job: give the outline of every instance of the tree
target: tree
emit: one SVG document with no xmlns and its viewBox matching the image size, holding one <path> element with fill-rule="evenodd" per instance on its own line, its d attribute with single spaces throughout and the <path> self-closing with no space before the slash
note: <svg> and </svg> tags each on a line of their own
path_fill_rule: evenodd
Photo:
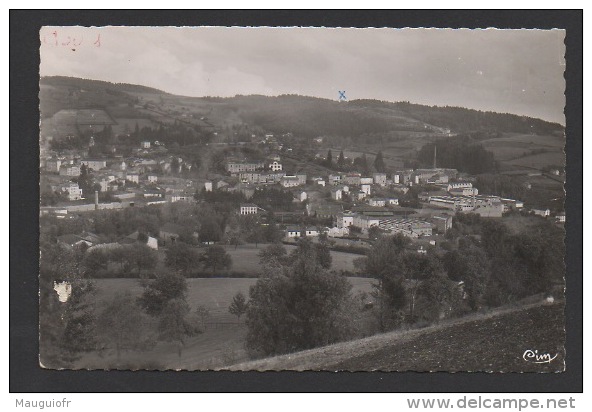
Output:
<svg viewBox="0 0 592 412">
<path fill-rule="evenodd" d="M 206 269 L 211 268 L 215 274 L 218 269 L 230 269 L 232 265 L 232 260 L 231 256 L 227 253 L 223 246 L 218 245 L 214 245 L 207 248 L 206 252 L 202 255 L 201 260 L 203 264 Z"/>
<path fill-rule="evenodd" d="M 432 280 L 444 271 L 443 270 L 436 256 L 429 254 L 419 254 L 409 251 L 401 254 L 397 270 L 404 276 L 406 283 L 408 305 L 408 319 L 411 323 L 416 321 L 418 316 L 416 309 L 418 297 L 422 292 L 428 290 L 425 287 L 426 282 Z M 441 285 L 433 285 L 435 287 Z"/>
<path fill-rule="evenodd" d="M 132 258 L 134 262 L 135 267 L 137 267 L 139 273 L 143 270 L 149 270 L 154 269 L 158 261 L 158 257 L 156 253 L 151 248 L 144 244 L 138 244 L 134 244 L 131 248 Z"/>
<path fill-rule="evenodd" d="M 331 168 L 333 163 L 332 157 L 332 153 L 331 150 L 329 150 L 327 155 L 326 162 L 326 167 Z"/>
<path fill-rule="evenodd" d="M 286 263 L 291 264 L 299 261 L 302 256 L 308 256 L 312 259 L 324 269 L 330 269 L 332 263 L 332 259 L 328 242 L 321 239 L 318 243 L 314 243 L 308 238 L 300 238 L 297 242 L 297 249 L 294 249 Z"/>
<path fill-rule="evenodd" d="M 382 151 L 379 151 L 375 159 L 374 163 L 374 167 L 378 173 L 385 173 L 386 171 L 386 166 L 383 157 Z"/>
<path fill-rule="evenodd" d="M 194 334 L 197 331 L 189 325 L 186 318 L 190 311 L 189 305 L 187 303 L 184 298 L 175 298 L 166 302 L 159 316 L 158 328 L 160 340 L 176 342 L 178 346 L 178 356 L 181 357 L 183 347 L 185 343 L 185 338 Z"/>
<path fill-rule="evenodd" d="M 338 165 L 339 169 L 343 169 L 345 165 L 345 159 L 344 155 L 343 150 L 341 150 L 337 161 L 337 167 Z"/>
<path fill-rule="evenodd" d="M 201 327 L 202 332 L 206 327 L 206 321 L 211 317 L 210 312 L 204 305 L 199 305 L 196 307 L 195 314 L 196 316 L 200 327 Z"/>
<path fill-rule="evenodd" d="M 378 226 L 373 226 L 368 229 L 368 235 L 369 239 L 373 240 L 377 240 L 378 239 L 382 236 L 383 232 Z"/>
<path fill-rule="evenodd" d="M 287 254 L 286 248 L 280 243 L 275 243 L 268 246 L 262 250 L 258 255 L 261 265 L 265 266 L 276 267 L 281 267 L 286 258 Z"/>
<path fill-rule="evenodd" d="M 127 349 L 135 349 L 141 346 L 146 334 L 146 323 L 144 315 L 129 291 L 124 292 L 126 293 L 117 292 L 100 313 L 96 323 L 99 339 L 106 344 L 115 346 L 118 362 L 120 358 L 121 350 Z"/>
<path fill-rule="evenodd" d="M 241 316 L 246 313 L 248 305 L 246 299 L 245 295 L 240 291 L 234 295 L 233 299 L 229 307 L 228 312 L 238 317 L 239 322 Z"/>
<path fill-rule="evenodd" d="M 63 320 L 65 325 L 62 344 L 67 353 L 74 359 L 79 352 L 88 352 L 94 350 L 96 346 L 95 315 L 91 297 L 95 293 L 95 288 L 93 283 L 86 281 L 73 282 L 71 293 L 63 316 Z"/>
<path fill-rule="evenodd" d="M 83 264 L 88 274 L 95 274 L 102 270 L 106 270 L 109 262 L 109 256 L 107 252 L 102 249 L 93 248 L 87 251 L 84 256 Z"/>
<path fill-rule="evenodd" d="M 202 220 L 201 226 L 199 232 L 199 242 L 217 242 L 221 240 L 223 234 L 219 224 L 216 220 Z"/>
<path fill-rule="evenodd" d="M 336 342 L 351 337 L 353 332 L 352 313 L 354 306 L 351 294 L 351 285 L 347 278 L 326 270 L 319 264 L 315 255 L 317 249 L 310 247 L 301 247 L 297 256 L 279 270 L 262 275 L 250 289 L 250 298 L 247 311 L 247 348 L 256 353 L 270 355 L 315 347 Z"/>
<path fill-rule="evenodd" d="M 174 174 L 178 174 L 179 172 L 180 165 L 178 157 L 174 156 L 171 162 L 171 172 Z"/>
<path fill-rule="evenodd" d="M 170 268 L 180 272 L 181 273 L 186 273 L 191 270 L 195 270 L 199 263 L 200 259 L 198 252 L 193 248 L 182 242 L 178 242 L 170 246 L 169 246 L 165 253 L 165 265 Z"/>
<path fill-rule="evenodd" d="M 472 242 L 467 240 L 459 242 L 460 247 L 458 251 L 449 252 L 445 255 L 444 262 L 444 266 L 448 273 L 449 278 L 456 281 L 462 281 L 464 286 L 464 290 L 467 296 L 467 301 L 471 309 L 475 311 L 480 308 L 485 294 L 490 275 L 490 259 L 484 251 Z"/>
<path fill-rule="evenodd" d="M 400 233 L 390 237 L 384 237 L 376 241 L 364 259 L 355 262 L 363 274 L 372 276 L 378 281 L 373 286 L 372 296 L 376 299 L 378 304 L 375 310 L 380 331 L 384 331 L 399 324 L 402 319 L 401 313 L 407 302 L 407 298 L 405 286 L 405 275 L 398 270 L 400 263 L 400 257 L 411 240 Z"/>
<path fill-rule="evenodd" d="M 150 316 L 158 316 L 169 301 L 175 299 L 185 299 L 187 291 L 187 280 L 182 276 L 173 272 L 170 272 L 159 276 L 153 281 L 145 286 L 143 294 L 138 299 L 138 303 Z"/>
</svg>

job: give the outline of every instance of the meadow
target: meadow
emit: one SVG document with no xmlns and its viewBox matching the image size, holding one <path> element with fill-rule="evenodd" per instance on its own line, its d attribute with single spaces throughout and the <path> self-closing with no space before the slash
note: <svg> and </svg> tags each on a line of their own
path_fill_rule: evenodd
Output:
<svg viewBox="0 0 592 412">
<path fill-rule="evenodd" d="M 107 350 L 85 354 L 75 363 L 74 368 L 105 369 L 186 369 L 190 370 L 215 368 L 224 365 L 249 360 L 244 347 L 244 340 L 247 329 L 244 323 L 244 317 L 239 320 L 228 312 L 228 307 L 234 295 L 240 291 L 248 296 L 250 286 L 256 284 L 257 278 L 202 278 L 186 280 L 188 284 L 187 301 L 191 308 L 191 314 L 194 315 L 197 307 L 201 305 L 208 309 L 210 316 L 206 323 L 205 332 L 186 340 L 181 357 L 177 356 L 177 347 L 175 343 L 159 342 L 154 349 L 146 351 L 123 351 L 119 363 L 113 350 Z M 96 287 L 95 302 L 98 310 L 114 293 L 129 291 L 134 296 L 140 296 L 143 289 L 140 279 L 97 279 L 93 281 Z M 372 279 L 351 277 L 352 295 L 361 292 L 371 293 L 372 288 Z"/>
</svg>

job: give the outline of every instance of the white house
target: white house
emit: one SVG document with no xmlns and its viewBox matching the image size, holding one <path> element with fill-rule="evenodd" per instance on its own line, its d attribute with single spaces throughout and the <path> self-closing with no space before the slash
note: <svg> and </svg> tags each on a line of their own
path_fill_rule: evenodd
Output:
<svg viewBox="0 0 592 412">
<path fill-rule="evenodd" d="M 299 198 L 300 202 L 305 202 L 303 201 L 307 200 L 308 196 L 306 191 L 303 191 L 298 194 L 298 200 Z"/>
<path fill-rule="evenodd" d="M 151 183 L 157 183 L 158 178 L 157 177 L 156 175 L 148 175 L 148 182 Z"/>
<path fill-rule="evenodd" d="M 76 176 L 76 177 L 80 175 L 80 167 L 77 165 L 70 164 L 66 165 L 62 165 L 59 170 L 59 174 L 63 176 Z"/>
<path fill-rule="evenodd" d="M 399 205 L 399 201 L 398 198 L 387 198 L 386 200 L 388 204 L 389 205 L 393 206 L 394 205 Z"/>
<path fill-rule="evenodd" d="M 326 232 L 328 237 L 340 237 L 347 236 L 349 233 L 349 228 L 347 227 L 333 227 L 329 228 L 325 228 L 325 232 Z"/>
<path fill-rule="evenodd" d="M 297 176 L 285 176 L 281 178 L 280 183 L 283 187 L 295 187 L 301 185 L 300 180 Z"/>
<path fill-rule="evenodd" d="M 318 228 L 316 227 L 307 227 L 304 232 L 306 236 L 311 237 L 315 237 L 319 236 L 320 232 Z"/>
<path fill-rule="evenodd" d="M 107 167 L 107 161 L 103 159 L 84 159 L 79 163 L 86 166 L 90 169 L 97 171 Z"/>
<path fill-rule="evenodd" d="M 204 188 L 206 192 L 211 192 L 213 189 L 213 182 L 209 181 L 206 181 L 204 184 Z"/>
<path fill-rule="evenodd" d="M 257 214 L 259 209 L 257 205 L 253 204 L 241 204 L 240 207 L 240 214 L 242 215 L 246 215 Z"/>
<path fill-rule="evenodd" d="M 136 173 L 129 173 L 127 174 L 126 175 L 125 180 L 138 184 L 139 184 L 139 175 Z"/>
<path fill-rule="evenodd" d="M 340 227 L 346 228 L 350 227 L 353 223 L 354 218 L 354 214 L 350 213 L 342 213 L 344 214 L 340 214 L 337 218 L 337 226 Z"/>
<path fill-rule="evenodd" d="M 295 226 L 289 226 L 288 228 L 287 226 L 286 233 L 288 238 L 296 238 L 301 236 L 301 232 L 302 232 L 300 228 Z"/>
<path fill-rule="evenodd" d="M 361 177 L 360 180 L 360 185 L 371 185 L 374 183 L 374 179 L 371 177 Z"/>
<path fill-rule="evenodd" d="M 556 215 L 556 219 L 558 222 L 565 223 L 566 219 L 566 217 L 565 212 L 561 212 Z"/>
<path fill-rule="evenodd" d="M 380 198 L 369 198 L 368 201 L 369 206 L 382 207 L 386 206 L 386 199 Z"/>
<path fill-rule="evenodd" d="M 546 217 L 550 216 L 550 210 L 548 209 L 532 209 L 533 213 L 538 216 Z"/>
<path fill-rule="evenodd" d="M 371 184 L 361 184 L 361 191 L 365 193 L 366 195 L 370 195 L 371 193 Z"/>
<path fill-rule="evenodd" d="M 325 187 L 326 183 L 327 182 L 323 179 L 324 178 L 316 177 L 312 179 L 313 182 L 321 186 Z"/>
<path fill-rule="evenodd" d="M 384 173 L 374 173 L 373 177 L 374 183 L 375 184 L 385 187 L 387 183 L 387 175 Z"/>
<path fill-rule="evenodd" d="M 269 169 L 273 171 L 281 171 L 282 169 L 282 164 L 276 160 L 269 164 Z"/>
<path fill-rule="evenodd" d="M 341 200 L 342 198 L 342 190 L 339 188 L 335 188 L 331 190 L 331 198 L 334 200 Z"/>
<path fill-rule="evenodd" d="M 331 173 L 328 177 L 329 184 L 332 185 L 336 185 L 340 184 L 341 180 L 341 175 L 337 174 L 336 175 L 332 174 Z"/>
<path fill-rule="evenodd" d="M 142 141 L 141 144 L 141 148 L 145 149 L 149 149 L 151 146 L 151 142 L 149 141 Z"/>
<path fill-rule="evenodd" d="M 362 215 L 355 214 L 353 218 L 353 225 L 362 229 L 367 229 L 373 226 L 378 226 L 380 223 L 380 219 L 377 217 Z"/>
</svg>

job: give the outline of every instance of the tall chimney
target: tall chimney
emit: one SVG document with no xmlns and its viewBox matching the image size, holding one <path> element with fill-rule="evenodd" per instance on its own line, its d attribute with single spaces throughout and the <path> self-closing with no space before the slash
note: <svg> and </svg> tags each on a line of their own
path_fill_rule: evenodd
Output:
<svg viewBox="0 0 592 412">
<path fill-rule="evenodd" d="M 98 210 L 99 208 L 99 198 L 98 191 L 95 191 L 95 210 Z"/>
<path fill-rule="evenodd" d="M 433 168 L 435 169 L 437 168 L 437 164 L 436 160 L 437 154 L 437 147 L 435 143 L 434 147 L 434 151 Z"/>
</svg>

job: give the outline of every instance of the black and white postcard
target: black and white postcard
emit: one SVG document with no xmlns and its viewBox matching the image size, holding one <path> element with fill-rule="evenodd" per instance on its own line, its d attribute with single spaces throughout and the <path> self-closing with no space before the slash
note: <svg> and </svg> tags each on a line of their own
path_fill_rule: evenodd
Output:
<svg viewBox="0 0 592 412">
<path fill-rule="evenodd" d="M 561 372 L 565 370 L 565 214 L 565 30 L 334 28 L 310 27 L 121 27 L 44 26 L 40 31 L 40 171 L 39 364 L 45 369 L 120 370 L 237 370 L 479 372 Z"/>
</svg>

